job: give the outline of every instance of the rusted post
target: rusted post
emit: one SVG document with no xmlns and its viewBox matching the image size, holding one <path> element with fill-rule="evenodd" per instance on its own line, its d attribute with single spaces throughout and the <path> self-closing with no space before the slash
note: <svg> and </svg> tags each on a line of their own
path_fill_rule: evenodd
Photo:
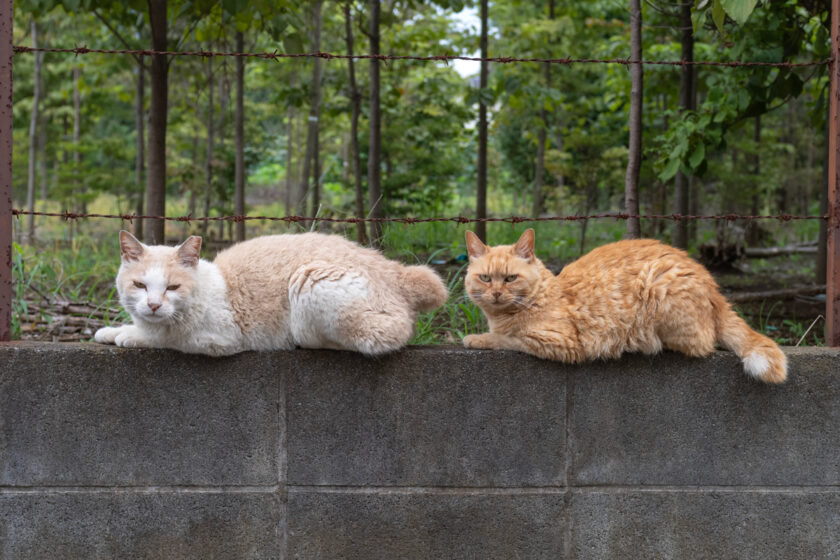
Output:
<svg viewBox="0 0 840 560">
<path fill-rule="evenodd" d="M 13 70 L 13 0 L 0 0 L 0 342 L 11 340 L 12 260 L 12 162 L 13 140 L 12 128 Z"/>
<path fill-rule="evenodd" d="M 840 161 L 840 105 L 840 51 L 837 44 L 840 39 L 840 11 L 835 0 L 832 4 L 831 25 L 831 35 L 832 61 L 830 69 L 830 95 L 828 169 L 828 190 L 829 212 L 827 232 L 827 287 L 826 310 L 826 346 L 840 347 L 840 170 L 838 166 Z"/>
</svg>

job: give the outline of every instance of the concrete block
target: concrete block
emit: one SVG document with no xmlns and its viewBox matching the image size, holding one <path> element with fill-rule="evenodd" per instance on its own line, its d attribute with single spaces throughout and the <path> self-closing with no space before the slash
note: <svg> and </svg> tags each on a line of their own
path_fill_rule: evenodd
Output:
<svg viewBox="0 0 840 560">
<path fill-rule="evenodd" d="M 635 492 L 615 491 L 574 493 L 570 502 L 571 528 L 569 559 L 592 560 L 638 558 L 709 560 L 731 559 L 748 560 L 794 560 L 839 558 L 840 554 L 840 496 L 836 492 L 802 491 L 653 491 Z"/>
<path fill-rule="evenodd" d="M 562 486 L 565 482 L 565 391 L 564 366 L 510 352 L 490 353 L 451 348 L 413 348 L 374 361 L 352 353 L 319 351 L 295 352 L 295 362 L 287 381 L 288 483 L 302 485 L 529 486 Z"/>
<path fill-rule="evenodd" d="M 559 494 L 538 493 L 521 495 L 503 495 L 367 493 L 314 493 L 290 491 L 288 498 L 288 559 L 403 560 L 453 559 L 509 560 L 519 558 L 533 560 L 562 558 L 564 541 L 564 497 Z"/>
<path fill-rule="evenodd" d="M 734 354 L 719 352 L 706 359 L 692 359 L 671 353 L 656 357 L 630 357 L 617 362 L 594 363 L 576 370 L 570 383 L 572 400 L 570 415 L 570 485 L 840 485 L 840 351 L 824 349 L 787 349 L 790 366 L 790 381 L 780 386 L 766 386 L 747 377 Z"/>
<path fill-rule="evenodd" d="M 281 556 L 283 511 L 278 498 L 274 494 L 150 493 L 57 493 L 53 494 L 0 494 L 0 557 L 4 560 L 118 560 L 206 560 L 210 559 L 249 560 L 279 560 Z"/>
<path fill-rule="evenodd" d="M 278 483 L 278 447 L 280 418 L 281 374 L 277 371 L 273 354 L 249 353 L 230 358 L 210 359 L 168 351 L 119 349 L 90 344 L 56 345 L 18 343 L 0 346 L 0 486 L 73 485 L 115 486 L 126 485 L 269 485 Z"/>
</svg>

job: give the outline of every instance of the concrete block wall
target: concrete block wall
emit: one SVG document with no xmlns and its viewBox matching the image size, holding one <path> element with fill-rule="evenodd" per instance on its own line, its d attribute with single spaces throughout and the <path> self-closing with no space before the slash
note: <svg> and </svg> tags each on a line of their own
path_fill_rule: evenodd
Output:
<svg viewBox="0 0 840 560">
<path fill-rule="evenodd" d="M 602 559 L 606 558 L 775 559 L 840 558 L 840 351 L 821 349 L 788 349 L 792 379 L 780 388 L 748 380 L 734 355 L 721 352 L 702 360 L 671 354 L 573 366 L 547 362 L 510 352 L 469 351 L 458 348 L 412 348 L 377 361 L 344 352 L 298 350 L 211 359 L 166 351 L 128 350 L 91 344 L 0 344 L 0 559 L 419 559 Z"/>
</svg>

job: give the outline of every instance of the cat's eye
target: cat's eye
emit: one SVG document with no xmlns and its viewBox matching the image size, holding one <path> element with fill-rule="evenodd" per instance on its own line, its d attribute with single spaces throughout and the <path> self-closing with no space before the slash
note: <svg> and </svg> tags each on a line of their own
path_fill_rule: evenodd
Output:
<svg viewBox="0 0 840 560">
<path fill-rule="evenodd" d="M 146 285 L 143 283 L 136 281 L 133 282 L 133 283 L 136 288 L 141 289 L 146 289 Z"/>
<path fill-rule="evenodd" d="M 176 291 L 179 287 L 180 289 L 180 284 L 175 284 L 167 286 L 167 291 Z"/>
<path fill-rule="evenodd" d="M 479 279 L 483 282 L 487 283 L 488 281 L 489 283 L 491 279 L 489 275 L 483 274 L 481 275 L 479 275 Z"/>
<path fill-rule="evenodd" d="M 510 275 L 506 277 L 505 280 L 506 283 L 513 282 L 518 278 L 518 275 Z"/>
</svg>

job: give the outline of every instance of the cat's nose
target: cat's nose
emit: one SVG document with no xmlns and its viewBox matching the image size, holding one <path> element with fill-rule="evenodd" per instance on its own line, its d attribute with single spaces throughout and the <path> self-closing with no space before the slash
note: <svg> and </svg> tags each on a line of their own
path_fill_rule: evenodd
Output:
<svg viewBox="0 0 840 560">
<path fill-rule="evenodd" d="M 148 301 L 148 307 L 154 312 L 155 312 L 160 308 L 162 304 L 160 303 L 155 303 L 150 301 L 149 303 Z"/>
<path fill-rule="evenodd" d="M 492 292 L 494 293 L 492 294 L 495 299 L 497 302 L 501 295 L 501 292 L 497 291 L 496 292 Z"/>
</svg>

